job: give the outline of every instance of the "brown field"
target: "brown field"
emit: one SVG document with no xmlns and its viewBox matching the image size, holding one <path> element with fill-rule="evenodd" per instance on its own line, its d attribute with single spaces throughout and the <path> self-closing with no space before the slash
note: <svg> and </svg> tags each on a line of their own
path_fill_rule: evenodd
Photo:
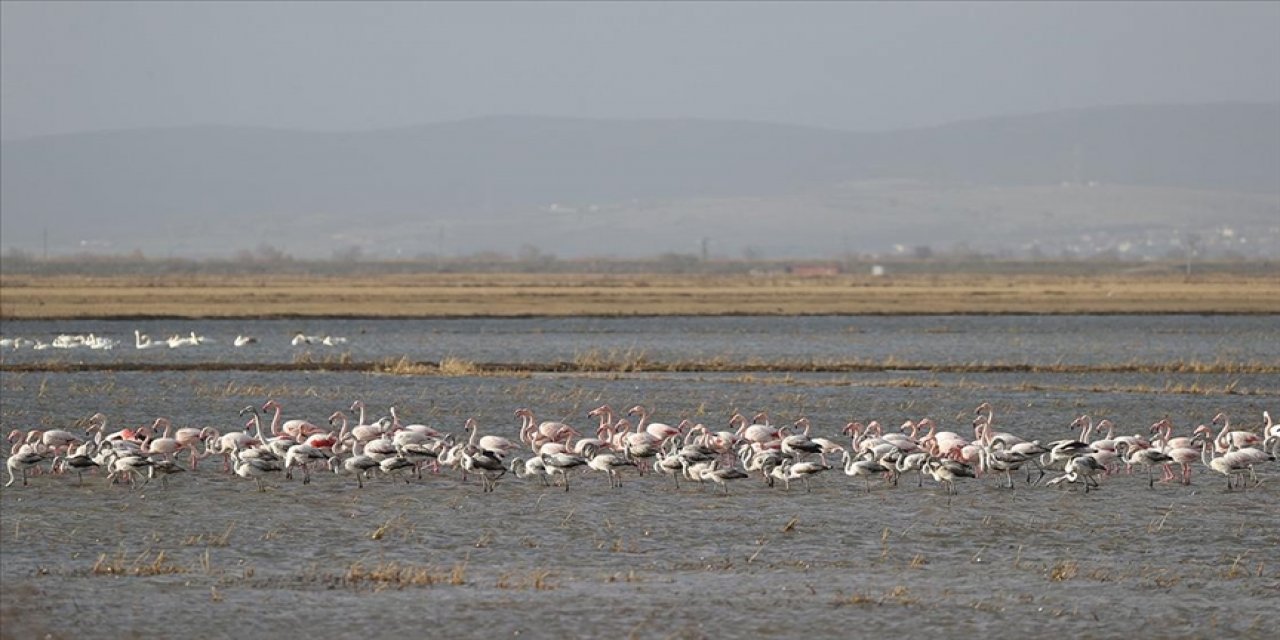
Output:
<svg viewBox="0 0 1280 640">
<path fill-rule="evenodd" d="M 1177 275 L 1083 276 L 973 274 L 827 277 L 761 276 L 522 274 L 424 274 L 353 277 L 260 276 L 0 276 L 0 319 L 291 317 L 374 317 L 714 315 L 919 314 L 1229 313 L 1280 313 L 1280 280 L 1268 275 L 1206 274 L 1189 280 Z"/>
</svg>

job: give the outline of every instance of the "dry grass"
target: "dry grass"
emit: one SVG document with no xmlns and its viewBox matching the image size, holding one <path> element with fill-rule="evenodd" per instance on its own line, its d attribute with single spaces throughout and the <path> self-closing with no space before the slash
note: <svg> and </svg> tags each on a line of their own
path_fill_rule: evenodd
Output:
<svg viewBox="0 0 1280 640">
<path fill-rule="evenodd" d="M 781 276 L 675 276 L 653 275 L 442 274 L 338 278 L 291 276 L 195 277 L 0 276 L 0 319 L 203 317 L 362 317 L 716 315 L 1033 313 L 1280 313 L 1280 279 L 1263 275 L 1207 275 L 1188 281 L 1177 275 L 1125 275 L 1090 277 L 1045 275 L 1021 276 L 958 273 L 877 278 L 850 275 L 820 279 Z"/>
<path fill-rule="evenodd" d="M 1257 361 L 1175 361 L 1159 363 L 1033 364 L 1010 362 L 933 363 L 903 361 L 893 358 L 877 361 L 855 359 L 838 361 L 736 361 L 726 354 L 697 360 L 651 361 L 641 355 L 617 359 L 590 353 L 571 362 L 524 363 L 477 362 L 449 357 L 438 363 L 412 361 L 406 356 L 373 362 L 352 361 L 348 355 L 319 361 L 304 357 L 291 363 L 132 363 L 128 362 L 96 363 L 50 362 L 0 364 L 0 369 L 9 372 L 158 371 L 345 371 L 427 376 L 467 376 L 490 375 L 517 376 L 541 372 L 566 373 L 672 373 L 727 372 L 740 373 L 733 381 L 745 384 L 798 384 L 792 376 L 773 378 L 757 376 L 762 373 L 846 373 L 909 372 L 916 375 L 1006 373 L 1053 374 L 1111 373 L 1130 374 L 1280 374 L 1280 363 Z M 1167 383 L 1161 387 L 1104 385 L 1071 388 L 1076 390 L 1191 395 L 1255 395 L 1259 390 L 1240 387 L 1237 380 L 1220 385 Z M 943 382 L 915 377 L 901 377 L 892 379 L 860 382 L 859 386 L 915 388 L 945 386 Z M 253 387 L 231 384 L 211 390 L 207 394 L 226 396 L 288 395 L 283 393 L 250 393 Z M 1010 387 L 1018 391 L 1069 390 L 1061 387 L 1049 387 L 1024 381 Z"/>
<path fill-rule="evenodd" d="M 166 557 L 166 552 L 162 550 L 154 554 L 149 549 L 131 558 L 123 550 L 111 556 L 107 554 L 101 554 L 90 570 L 91 575 L 137 576 L 152 576 L 188 573 L 188 568 L 169 562 Z"/>
<path fill-rule="evenodd" d="M 415 565 L 403 565 L 395 561 L 379 563 L 367 566 L 360 562 L 356 562 L 350 565 L 341 580 L 346 586 L 357 588 L 364 586 L 371 586 L 378 589 L 385 588 L 402 589 L 408 587 L 417 587 L 439 585 L 461 585 L 466 583 L 466 570 L 465 563 L 460 563 L 448 570 L 435 569 L 430 567 Z"/>
</svg>

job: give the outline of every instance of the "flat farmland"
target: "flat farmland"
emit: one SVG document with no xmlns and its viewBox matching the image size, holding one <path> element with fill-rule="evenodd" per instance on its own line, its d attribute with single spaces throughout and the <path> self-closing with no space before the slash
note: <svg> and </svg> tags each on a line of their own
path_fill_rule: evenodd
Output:
<svg viewBox="0 0 1280 640">
<path fill-rule="evenodd" d="M 356 277 L 262 276 L 0 276 L 0 319 L 67 319 L 90 318 L 456 317 L 718 315 L 965 314 L 1280 314 L 1280 279 L 1270 275 L 1210 274 L 1190 279 L 1173 275 L 1087 276 L 963 274 L 959 273 L 880 277 L 714 276 L 539 274 L 427 274 Z"/>
</svg>

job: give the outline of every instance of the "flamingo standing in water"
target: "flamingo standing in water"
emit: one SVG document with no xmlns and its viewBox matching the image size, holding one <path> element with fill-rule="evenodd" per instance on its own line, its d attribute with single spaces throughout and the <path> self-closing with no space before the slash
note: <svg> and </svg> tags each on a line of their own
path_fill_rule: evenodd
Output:
<svg viewBox="0 0 1280 640">
<path fill-rule="evenodd" d="M 641 405 L 636 405 L 628 410 L 628 415 L 638 415 L 639 417 L 636 427 L 637 431 L 643 431 L 647 433 L 661 443 L 682 433 L 678 428 L 663 423 L 649 421 L 650 413 L 646 408 Z"/>
<path fill-rule="evenodd" d="M 954 495 L 956 491 L 954 485 L 956 479 L 964 477 L 975 477 L 973 468 L 965 463 L 950 459 L 935 458 L 928 459 L 924 464 L 923 469 L 933 477 L 935 481 L 946 486 L 949 494 Z"/>
<path fill-rule="evenodd" d="M 741 470 L 734 467 L 724 468 L 719 468 L 719 460 L 711 460 L 707 466 L 699 471 L 699 480 L 709 480 L 720 486 L 724 490 L 724 495 L 728 495 L 728 482 L 733 480 L 744 479 L 748 477 L 748 474 Z"/>
<path fill-rule="evenodd" d="M 1230 430 L 1230 423 L 1226 413 L 1218 413 L 1211 422 L 1215 425 L 1222 423 L 1222 429 L 1214 439 L 1215 449 L 1218 453 L 1226 453 L 1231 447 L 1242 448 L 1251 447 L 1257 445 L 1261 442 L 1261 438 L 1253 432 L 1240 430 Z"/>
<path fill-rule="evenodd" d="M 569 491 L 569 483 L 567 477 L 568 470 L 588 463 L 585 457 L 564 453 L 559 453 L 555 454 L 543 453 L 541 459 L 545 467 L 552 472 L 560 474 L 564 483 L 565 491 Z"/>
<path fill-rule="evenodd" d="M 865 491 L 868 495 L 871 491 L 871 477 L 880 474 L 885 470 L 879 460 L 863 458 L 855 458 L 850 452 L 845 451 L 842 455 L 844 474 L 850 477 L 862 477 L 865 482 Z"/>
<path fill-rule="evenodd" d="M 37 465 L 48 458 L 44 454 L 34 451 L 23 451 L 17 453 L 11 454 L 6 461 L 6 465 L 10 475 L 10 480 L 4 485 L 7 487 L 13 484 L 16 480 L 16 476 L 20 471 L 23 486 L 28 486 L 28 481 L 27 470 Z"/>
<path fill-rule="evenodd" d="M 586 465 L 591 469 L 602 472 L 608 475 L 611 488 L 618 488 L 622 486 L 622 482 L 619 471 L 622 467 L 629 466 L 635 467 L 636 463 L 623 457 L 610 453 L 600 453 L 589 459 Z"/>
<path fill-rule="evenodd" d="M 299 419 L 289 420 L 280 424 L 282 409 L 281 405 L 275 400 L 268 400 L 262 407 L 263 412 L 274 410 L 271 426 L 272 435 L 286 434 L 295 439 L 304 439 L 308 436 L 318 433 L 324 433 L 323 429 L 305 420 Z"/>
</svg>

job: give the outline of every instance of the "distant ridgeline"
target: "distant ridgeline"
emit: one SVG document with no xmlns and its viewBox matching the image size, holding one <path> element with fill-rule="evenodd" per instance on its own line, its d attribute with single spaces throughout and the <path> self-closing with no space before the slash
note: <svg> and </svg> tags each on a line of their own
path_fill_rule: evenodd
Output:
<svg viewBox="0 0 1280 640">
<path fill-rule="evenodd" d="M 593 120 L 522 117 L 488 118 L 362 133 L 318 133 L 253 128 L 195 127 L 87 133 L 5 141 L 0 169 L 0 232 L 5 250 L 47 255 L 142 253 L 154 257 L 224 257 L 265 245 L 301 260 L 336 257 L 382 259 L 453 258 L 491 252 L 507 256 L 652 258 L 666 254 L 739 259 L 843 259 L 851 255 L 896 256 L 927 246 L 936 252 L 1043 257 L 1175 257 L 1180 254 L 1252 257 L 1275 255 L 1280 204 L 1280 105 L 1276 104 L 1215 104 L 1100 108 L 968 121 L 943 126 L 881 133 L 858 133 L 771 124 L 700 120 Z"/>
</svg>

